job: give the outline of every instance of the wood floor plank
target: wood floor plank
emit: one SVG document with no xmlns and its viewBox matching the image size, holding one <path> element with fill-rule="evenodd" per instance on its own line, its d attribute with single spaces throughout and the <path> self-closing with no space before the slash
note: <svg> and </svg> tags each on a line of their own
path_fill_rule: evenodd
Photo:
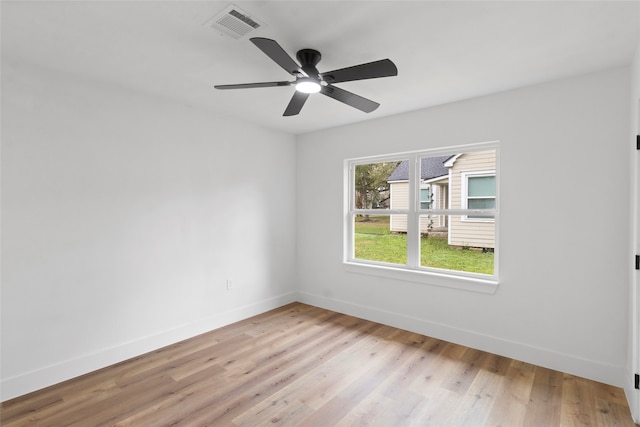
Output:
<svg viewBox="0 0 640 427">
<path fill-rule="evenodd" d="M 324 363 L 311 370 L 297 381 L 271 396 L 261 404 L 258 405 L 233 422 L 245 422 L 245 418 L 253 412 L 262 410 L 267 405 L 282 401 L 289 402 L 297 401 L 306 407 L 317 409 L 333 398 L 347 386 L 355 381 L 363 375 L 362 369 L 367 369 L 368 365 L 362 363 L 362 359 L 379 350 L 380 336 L 385 329 L 390 334 L 396 332 L 394 328 L 368 323 L 368 327 L 373 327 L 377 330 L 375 335 L 371 333 L 360 334 L 355 337 L 357 341 L 357 351 L 342 351 L 330 359 L 326 359 Z"/>
<path fill-rule="evenodd" d="M 434 394 L 440 393 L 440 390 L 444 388 L 443 384 L 450 376 L 453 371 L 459 369 L 460 361 L 456 358 L 463 354 L 459 351 L 462 347 L 448 342 L 440 341 L 435 345 L 431 346 L 426 356 L 430 362 L 428 368 L 422 371 L 409 383 L 408 387 L 412 390 L 429 398 Z M 460 352 L 458 356 L 451 358 L 452 352 Z"/>
<path fill-rule="evenodd" d="M 30 420 L 37 417 L 42 418 L 42 414 L 48 409 L 52 411 L 58 411 L 60 406 L 64 405 L 64 401 L 59 394 L 50 394 L 42 397 L 34 398 L 32 403 L 21 405 L 16 402 L 15 406 L 3 407 L 2 410 L 2 426 L 20 425 L 17 423 L 24 423 L 24 420 Z"/>
<path fill-rule="evenodd" d="M 487 422 L 488 426 L 500 426 L 504 427 L 524 425 L 525 416 L 528 408 L 532 388 L 535 375 L 535 366 L 517 361 L 511 360 L 503 380 L 502 386 L 498 394 Z"/>
<path fill-rule="evenodd" d="M 483 357 L 487 354 L 479 350 L 468 348 L 461 354 L 459 361 L 462 363 L 458 363 L 450 370 L 450 374 L 444 386 L 450 390 L 460 394 L 466 394 L 475 377 L 480 370 L 483 363 Z"/>
<path fill-rule="evenodd" d="M 581 378 L 565 374 L 564 376 L 562 389 L 563 397 L 563 404 L 561 407 L 561 422 L 565 425 L 570 425 L 574 420 L 585 426 L 597 426 L 596 405 L 596 397 L 587 383 L 583 382 Z"/>
<path fill-rule="evenodd" d="M 173 419 L 180 422 L 183 414 L 188 414 L 201 407 L 203 399 L 209 399 L 212 393 L 215 393 L 221 380 L 224 369 L 218 366 L 214 366 L 198 372 L 198 373 L 191 378 L 186 378 L 178 382 L 180 387 L 171 394 L 159 399 L 146 407 L 136 412 L 125 417 L 122 417 L 112 425 L 115 427 L 138 426 L 150 426 L 161 425 Z"/>
<path fill-rule="evenodd" d="M 108 398 L 97 401 L 91 405 L 82 405 L 64 408 L 67 410 L 58 412 L 37 423 L 45 422 L 49 425 L 90 426 L 97 426 L 105 423 L 113 418 L 122 416 L 136 411 L 150 403 L 165 393 L 170 393 L 175 383 L 169 376 L 158 376 L 149 379 L 143 383 L 139 383 L 123 388 L 121 392 L 112 394 Z"/>
<path fill-rule="evenodd" d="M 421 397 L 415 394 L 411 396 L 406 393 L 404 399 L 398 400 L 381 393 L 374 391 L 348 412 L 334 427 L 373 426 L 405 426 L 409 425 L 414 408 L 421 401 Z"/>
<path fill-rule="evenodd" d="M 359 319 L 340 316 L 331 316 L 340 319 L 327 321 L 327 327 L 320 331 L 316 331 L 306 336 L 295 336 L 288 342 L 288 346 L 266 348 L 263 352 L 256 352 L 244 358 L 250 363 L 238 370 L 238 364 L 228 366 L 229 380 L 222 387 L 215 400 L 210 400 L 196 411 L 176 425 L 228 425 L 237 416 L 297 379 L 323 359 L 328 360 L 342 350 L 365 332 L 371 332 L 380 326 Z"/>
<path fill-rule="evenodd" d="M 440 388 L 437 393 L 433 391 L 427 398 L 423 398 L 425 403 L 415 415 L 415 419 L 413 425 L 420 426 L 450 426 L 453 417 L 461 403 L 464 396 L 444 388 Z"/>
<path fill-rule="evenodd" d="M 369 354 L 369 358 L 363 361 L 369 368 L 366 375 L 356 382 L 351 384 L 338 395 L 322 406 L 304 422 L 310 427 L 316 426 L 320 427 L 337 424 L 343 417 L 347 415 L 351 408 L 367 397 L 387 376 L 389 372 L 393 372 L 393 365 L 410 351 L 412 347 L 400 345 L 397 341 L 390 339 L 381 344 Z M 390 338 L 404 334 L 404 330 L 392 335 Z"/>
<path fill-rule="evenodd" d="M 536 367 L 534 371 L 534 380 L 530 396 L 530 401 L 526 415 L 525 421 L 525 425 L 531 426 L 552 425 L 560 423 L 560 411 L 562 403 L 562 392 L 563 374 L 559 372 L 539 367 Z"/>
<path fill-rule="evenodd" d="M 304 406 L 316 409 L 332 398 L 345 387 L 363 374 L 359 370 L 366 366 L 361 363 L 361 357 L 373 347 L 378 340 L 372 341 L 367 345 L 358 345 L 359 352 L 351 353 L 346 358 L 347 352 L 341 352 L 333 358 L 305 373 L 299 380 L 292 383 L 275 393 L 234 420 L 235 424 L 243 424 L 256 412 L 264 410 L 264 408 L 279 402 L 299 402 Z"/>
<path fill-rule="evenodd" d="M 0 423 L 3 427 L 44 426 L 118 427 L 151 426 L 279 426 L 326 427 L 379 426 L 383 427 L 466 426 L 542 427 L 553 426 L 634 426 L 622 389 L 361 319 L 300 303 L 294 303 L 157 350 L 37 392 L 1 403 Z"/>
<path fill-rule="evenodd" d="M 397 363 L 394 369 L 397 372 L 393 375 L 390 375 L 383 383 L 380 388 L 382 393 L 391 398 L 396 398 L 409 388 L 413 381 L 417 377 L 422 373 L 427 371 L 430 363 L 435 359 L 430 356 L 430 350 L 434 348 L 434 339 L 422 336 L 418 336 L 418 338 L 423 338 L 421 342 L 415 344 L 419 345 L 410 356 L 405 359 L 404 363 Z"/>
<path fill-rule="evenodd" d="M 486 424 L 497 398 L 503 385 L 504 377 L 496 374 L 487 370 L 479 370 L 476 373 L 472 382 L 460 403 L 450 425 L 457 426 L 482 425 Z"/>
</svg>

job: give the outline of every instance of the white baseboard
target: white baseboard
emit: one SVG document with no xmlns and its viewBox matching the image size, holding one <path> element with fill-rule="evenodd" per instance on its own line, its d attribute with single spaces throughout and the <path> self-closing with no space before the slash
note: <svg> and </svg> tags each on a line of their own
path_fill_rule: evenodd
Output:
<svg viewBox="0 0 640 427">
<path fill-rule="evenodd" d="M 5 379 L 0 382 L 0 401 L 5 401 L 70 379 L 158 349 L 224 326 L 268 311 L 296 301 L 296 293 L 292 292 L 213 315 L 160 333 L 144 337 L 96 352 L 79 356 L 68 360 Z"/>
<path fill-rule="evenodd" d="M 388 311 L 304 292 L 298 292 L 298 300 L 304 303 L 406 330 L 492 353 L 600 382 L 619 387 L 624 387 L 624 380 L 625 368 L 587 359 L 574 355 L 566 354 L 516 341 L 507 340 L 497 337 L 478 333 L 471 330 L 462 329 L 443 324 Z"/>
</svg>

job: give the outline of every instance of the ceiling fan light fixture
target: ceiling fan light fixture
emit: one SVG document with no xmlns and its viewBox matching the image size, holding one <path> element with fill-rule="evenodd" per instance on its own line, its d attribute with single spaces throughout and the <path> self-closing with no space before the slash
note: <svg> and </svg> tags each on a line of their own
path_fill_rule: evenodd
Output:
<svg viewBox="0 0 640 427">
<path fill-rule="evenodd" d="M 316 93 L 320 92 L 321 88 L 319 81 L 306 77 L 298 79 L 295 85 L 295 89 L 300 92 L 309 94 Z"/>
</svg>

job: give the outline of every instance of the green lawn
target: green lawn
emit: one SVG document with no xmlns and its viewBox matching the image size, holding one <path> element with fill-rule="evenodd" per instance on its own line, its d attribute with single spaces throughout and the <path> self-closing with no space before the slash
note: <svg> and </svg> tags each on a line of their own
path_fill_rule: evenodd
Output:
<svg viewBox="0 0 640 427">
<path fill-rule="evenodd" d="M 401 264 L 406 264 L 406 234 L 391 233 L 389 227 L 389 216 L 371 216 L 369 221 L 363 221 L 363 218 L 357 218 L 355 226 L 355 258 Z M 491 251 L 485 253 L 467 249 L 461 249 L 450 247 L 447 243 L 447 238 L 430 236 L 421 238 L 421 266 L 452 270 L 488 274 L 493 274 L 494 262 L 494 255 Z"/>
</svg>

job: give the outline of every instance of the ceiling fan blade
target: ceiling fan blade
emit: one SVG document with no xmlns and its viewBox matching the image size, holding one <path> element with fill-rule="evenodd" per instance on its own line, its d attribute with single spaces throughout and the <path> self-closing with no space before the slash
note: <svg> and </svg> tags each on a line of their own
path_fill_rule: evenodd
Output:
<svg viewBox="0 0 640 427">
<path fill-rule="evenodd" d="M 358 80 L 395 76 L 398 74 L 397 68 L 393 62 L 388 59 L 381 60 L 372 62 L 336 70 L 322 73 L 320 75 L 322 79 L 328 83 L 335 83 Z"/>
<path fill-rule="evenodd" d="M 302 72 L 300 67 L 284 50 L 277 42 L 271 39 L 255 37 L 250 39 L 253 43 L 275 62 L 290 74 L 295 75 Z M 302 74 L 306 76 L 306 72 Z"/>
<path fill-rule="evenodd" d="M 277 82 L 271 82 L 253 83 L 239 84 L 217 85 L 214 86 L 215 89 L 239 89 L 252 88 L 271 87 L 286 86 L 290 86 L 293 82 L 282 81 Z"/>
<path fill-rule="evenodd" d="M 355 94 L 331 85 L 322 86 L 321 93 L 327 96 L 351 106 L 364 112 L 369 113 L 378 108 L 380 104 Z"/>
<path fill-rule="evenodd" d="M 283 116 L 291 116 L 296 115 L 300 112 L 302 108 L 310 94 L 297 91 L 295 91 L 293 96 L 290 101 L 290 102 L 284 112 Z"/>
</svg>

